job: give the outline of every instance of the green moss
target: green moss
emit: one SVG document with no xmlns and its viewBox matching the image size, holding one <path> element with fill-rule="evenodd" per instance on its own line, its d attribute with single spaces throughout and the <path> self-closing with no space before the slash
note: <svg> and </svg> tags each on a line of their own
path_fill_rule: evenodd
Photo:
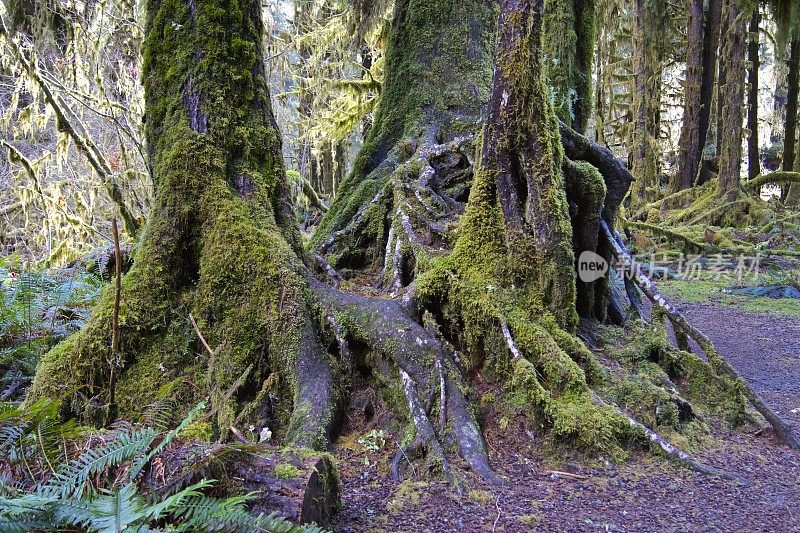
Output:
<svg viewBox="0 0 800 533">
<path fill-rule="evenodd" d="M 479 128 L 484 104 L 488 101 L 491 85 L 497 11 L 492 3 L 466 3 L 450 0 L 433 3 L 421 0 L 401 0 L 396 3 L 395 13 L 386 48 L 386 75 L 373 126 L 353 165 L 353 171 L 342 183 L 332 204 L 316 229 L 308 245 L 310 249 L 316 249 L 335 232 L 345 227 L 353 218 L 386 184 L 392 174 L 397 179 L 404 179 L 404 172 L 397 168 L 424 142 L 431 142 L 425 137 L 436 131 L 435 143 L 451 139 L 456 135 L 475 132 Z M 375 219 L 367 224 L 368 229 L 358 247 L 368 246 L 370 255 L 364 263 L 368 265 L 383 253 L 385 244 L 382 223 L 387 214 L 384 206 L 369 215 Z M 339 248 L 357 248 L 346 243 Z M 345 249 L 344 254 L 357 252 Z M 347 256 L 339 260 L 344 265 Z"/>
<path fill-rule="evenodd" d="M 390 501 L 386 505 L 387 511 L 393 515 L 403 512 L 406 508 L 411 507 L 415 508 L 419 506 L 421 498 L 421 491 L 429 485 L 425 482 L 414 482 L 407 479 L 402 482 L 395 490 Z"/>
<path fill-rule="evenodd" d="M 288 479 L 300 477 L 304 474 L 302 471 L 294 465 L 286 463 L 282 463 L 275 466 L 273 470 L 275 476 L 281 479 Z"/>
<path fill-rule="evenodd" d="M 770 315 L 793 317 L 800 317 L 800 300 L 787 298 L 780 299 L 766 298 L 755 298 L 742 295 L 729 294 L 721 292 L 732 284 L 728 281 L 698 280 L 685 281 L 677 280 L 669 280 L 659 284 L 659 288 L 669 297 L 691 302 L 706 303 L 735 308 L 748 312 Z"/>
<path fill-rule="evenodd" d="M 259 6 L 242 2 L 222 8 L 212 0 L 197 0 L 191 9 L 181 0 L 155 0 L 148 3 L 144 61 L 147 137 L 153 154 L 154 205 L 129 273 L 123 278 L 120 315 L 121 367 L 117 369 L 117 400 L 123 413 L 135 412 L 158 397 L 161 386 L 176 379 L 175 372 L 186 371 L 187 390 L 198 397 L 210 397 L 218 428 L 227 429 L 251 400 L 272 373 L 279 375 L 280 390 L 274 391 L 281 405 L 291 406 L 301 385 L 294 379 L 302 334 L 313 326 L 307 319 L 310 304 L 303 271 L 299 232 L 292 217 L 284 208 L 288 200 L 278 132 L 274 129 L 261 54 L 262 25 Z M 107 288 L 86 327 L 44 356 L 27 400 L 67 393 L 105 403 L 110 402 L 110 326 L 114 293 Z M 185 319 L 190 311 L 214 355 L 203 346 Z"/>
<path fill-rule="evenodd" d="M 186 428 L 181 434 L 181 438 L 187 440 L 197 440 L 203 442 L 210 442 L 213 438 L 213 432 L 212 425 L 207 422 L 195 422 L 186 427 Z"/>
<path fill-rule="evenodd" d="M 476 490 L 470 490 L 467 494 L 468 499 L 478 503 L 487 504 L 495 501 L 495 498 L 492 493 L 484 490 L 474 489 Z"/>
<path fill-rule="evenodd" d="M 573 126 L 577 131 L 585 132 L 592 107 L 592 87 L 591 70 L 594 54 L 596 35 L 596 24 L 595 5 L 593 0 L 548 0 L 545 4 L 543 19 L 543 46 L 547 80 L 552 91 L 556 114 L 560 119 Z"/>
</svg>

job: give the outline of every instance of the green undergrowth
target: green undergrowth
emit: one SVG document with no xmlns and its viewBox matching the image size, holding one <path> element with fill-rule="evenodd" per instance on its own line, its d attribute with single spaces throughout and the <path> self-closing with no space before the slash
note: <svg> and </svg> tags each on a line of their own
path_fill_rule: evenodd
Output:
<svg viewBox="0 0 800 533">
<path fill-rule="evenodd" d="M 5 532 L 48 531 L 148 531 L 165 529 L 171 531 L 267 531 L 287 533 L 322 533 L 322 529 L 313 525 L 296 525 L 274 513 L 267 516 L 249 512 L 248 503 L 256 498 L 256 492 L 245 493 L 234 484 L 205 478 L 206 459 L 183 466 L 182 479 L 168 489 L 146 481 L 147 473 L 169 464 L 170 458 L 158 455 L 169 446 L 180 445 L 189 436 L 185 432 L 204 410 L 203 403 L 191 409 L 189 415 L 172 430 L 119 422 L 109 429 L 99 430 L 77 426 L 74 421 L 60 422 L 58 418 L 59 403 L 46 399 L 41 399 L 25 409 L 0 403 L 0 434 L 4 435 L 0 448 L 0 461 L 4 474 L 0 487 L 0 530 Z M 218 448 L 209 455 L 222 455 L 225 451 Z"/>
<path fill-rule="evenodd" d="M 691 253 L 700 251 L 710 253 L 728 252 L 753 254 L 796 255 L 799 251 L 796 244 L 800 241 L 800 213 L 796 209 L 782 204 L 777 195 L 766 199 L 760 197 L 757 192 L 745 189 L 732 201 L 719 198 L 716 192 L 716 180 L 700 186 L 684 190 L 638 208 L 635 212 L 631 213 L 628 227 L 634 234 L 634 241 L 639 249 L 677 250 Z"/>
<path fill-rule="evenodd" d="M 800 300 L 792 298 L 780 298 L 758 297 L 726 293 L 725 289 L 731 288 L 731 282 L 722 280 L 718 281 L 710 280 L 666 280 L 658 283 L 659 287 L 666 296 L 681 301 L 717 305 L 751 313 L 788 317 L 800 317 Z"/>
<path fill-rule="evenodd" d="M 42 269 L 22 264 L 18 256 L 0 257 L 0 390 L 9 392 L 8 399 L 17 400 L 24 392 L 32 378 L 39 360 L 53 345 L 84 325 L 103 285 L 108 280 L 102 278 L 97 269 L 91 270 L 81 265 L 62 269 Z"/>
</svg>

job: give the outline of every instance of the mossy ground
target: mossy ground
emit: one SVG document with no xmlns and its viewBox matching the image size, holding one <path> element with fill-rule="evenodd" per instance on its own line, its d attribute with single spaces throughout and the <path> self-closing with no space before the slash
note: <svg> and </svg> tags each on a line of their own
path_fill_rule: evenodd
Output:
<svg viewBox="0 0 800 533">
<path fill-rule="evenodd" d="M 679 300 L 725 306 L 748 312 L 779 316 L 800 317 L 800 300 L 791 298 L 781 298 L 755 297 L 725 293 L 725 289 L 731 288 L 731 283 L 727 281 L 699 280 L 669 280 L 660 282 L 659 286 L 667 296 Z"/>
</svg>

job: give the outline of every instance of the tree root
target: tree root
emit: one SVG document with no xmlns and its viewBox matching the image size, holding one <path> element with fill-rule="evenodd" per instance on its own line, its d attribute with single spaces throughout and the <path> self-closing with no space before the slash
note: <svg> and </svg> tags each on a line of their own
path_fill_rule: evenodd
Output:
<svg viewBox="0 0 800 533">
<path fill-rule="evenodd" d="M 403 156 L 399 153 L 387 159 L 395 162 L 377 168 L 373 173 L 387 176 L 374 179 L 380 184 L 371 200 L 358 208 L 354 216 L 315 247 L 315 253 L 329 256 L 334 269 L 351 262 L 352 249 L 358 247 L 362 249 L 358 260 L 366 265 L 370 260 L 363 251 L 364 247 L 373 248 L 374 261 L 383 255 L 383 283 L 394 292 L 410 283 L 414 276 L 413 268 L 418 257 L 439 254 L 445 249 L 449 223 L 455 222 L 464 209 L 464 192 L 459 184 L 466 179 L 471 171 L 470 151 L 466 147 L 473 140 L 473 136 L 462 136 L 444 144 L 424 142 L 418 148 L 413 140 L 406 148 L 415 150 L 413 155 L 399 163 Z"/>
<path fill-rule="evenodd" d="M 683 250 L 688 253 L 701 252 L 709 248 L 706 244 L 695 241 L 684 235 L 676 231 L 656 225 L 643 222 L 631 221 L 627 221 L 626 226 L 630 228 L 638 229 L 666 239 L 668 242 L 678 243 Z"/>
<path fill-rule="evenodd" d="M 422 406 L 414 381 L 409 374 L 401 368 L 399 372 L 405 398 L 408 405 L 410 419 L 414 427 L 414 438 L 410 443 L 404 444 L 395 456 L 391 464 L 391 472 L 393 479 L 397 480 L 401 479 L 401 470 L 402 460 L 422 455 L 427 451 L 428 461 L 431 466 L 438 465 L 448 482 L 453 482 L 453 475 L 442 446 L 430 421 Z"/>
<path fill-rule="evenodd" d="M 490 468 L 485 443 L 462 390 L 466 388 L 459 371 L 443 343 L 405 313 L 402 307 L 396 302 L 341 292 L 310 277 L 308 283 L 328 313 L 336 318 L 348 337 L 369 347 L 374 358 L 371 366 L 387 377 L 387 364 L 397 368 L 410 421 L 414 427 L 414 440 L 403 447 L 394 459 L 393 468 L 399 473 L 401 459 L 427 450 L 434 463 L 438 463 L 446 477 L 450 469 L 442 444 L 442 428 L 452 433 L 462 456 L 471 469 L 488 481 L 498 483 L 503 482 Z M 435 392 L 439 387 L 439 432 L 434 428 L 420 399 L 420 390 Z M 437 360 L 441 369 L 433 380 L 428 369 L 437 367 Z"/>
<path fill-rule="evenodd" d="M 630 425 L 637 430 L 643 433 L 645 437 L 660 448 L 665 454 L 670 459 L 686 466 L 693 470 L 703 474 L 720 477 L 727 479 L 738 481 L 744 485 L 750 485 L 750 482 L 740 476 L 719 468 L 704 464 L 690 454 L 674 446 L 665 439 L 628 414 L 613 406 L 614 410 L 627 419 Z M 609 405 L 601 399 L 596 394 L 594 397 L 595 401 L 601 405 Z"/>
<path fill-rule="evenodd" d="M 717 352 L 708 338 L 690 323 L 682 313 L 662 295 L 653 282 L 646 276 L 618 237 L 614 235 L 606 223 L 600 222 L 605 236 L 612 248 L 615 257 L 622 262 L 626 270 L 625 274 L 632 280 L 653 303 L 662 312 L 669 318 L 676 330 L 681 330 L 689 337 L 695 340 L 706 355 L 713 368 L 719 373 L 723 373 L 737 382 L 741 387 L 746 397 L 753 406 L 771 425 L 777 437 L 792 449 L 800 450 L 800 443 L 789 425 L 775 413 L 745 381 L 731 365 Z"/>
</svg>

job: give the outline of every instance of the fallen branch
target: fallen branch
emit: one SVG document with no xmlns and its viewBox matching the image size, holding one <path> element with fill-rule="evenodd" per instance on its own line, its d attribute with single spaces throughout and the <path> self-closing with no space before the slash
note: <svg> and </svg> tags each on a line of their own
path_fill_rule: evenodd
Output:
<svg viewBox="0 0 800 533">
<path fill-rule="evenodd" d="M 623 265 L 625 269 L 625 275 L 637 284 L 642 291 L 670 320 L 675 327 L 684 331 L 690 338 L 694 339 L 705 353 L 712 366 L 717 372 L 721 372 L 740 383 L 746 397 L 757 411 L 769 422 L 778 438 L 792 449 L 800 450 L 800 442 L 795 436 L 790 426 L 765 404 L 758 394 L 754 391 L 738 373 L 715 349 L 709 339 L 689 322 L 683 314 L 663 296 L 652 281 L 643 272 L 621 241 L 614 235 L 605 221 L 601 221 L 601 227 L 611 247 L 612 253 Z"/>
<path fill-rule="evenodd" d="M 638 229 L 663 238 L 667 239 L 667 241 L 680 244 L 685 252 L 702 252 L 709 247 L 704 243 L 699 243 L 676 231 L 656 225 L 643 222 L 627 221 L 626 226 L 630 228 Z"/>
<path fill-rule="evenodd" d="M 653 431 L 631 417 L 625 414 L 631 426 L 640 429 L 650 441 L 659 446 L 668 458 L 684 464 L 693 470 L 709 475 L 716 476 L 737 481 L 745 485 L 750 485 L 750 482 L 743 478 L 727 471 L 702 463 L 691 455 L 677 448 Z"/>
<path fill-rule="evenodd" d="M 778 171 L 760 175 L 744 184 L 744 187 L 748 189 L 758 191 L 763 185 L 770 184 L 800 183 L 800 172 L 782 171 Z"/>
<path fill-rule="evenodd" d="M 315 207 L 324 213 L 329 209 L 320 198 L 316 192 L 313 187 L 307 179 L 302 179 L 302 187 L 304 194 L 307 198 L 312 206 Z"/>
<path fill-rule="evenodd" d="M 576 479 L 583 480 L 589 479 L 589 476 L 560 471 L 554 470 L 549 470 L 551 471 L 544 472 L 543 475 L 560 476 L 568 477 Z"/>
</svg>

